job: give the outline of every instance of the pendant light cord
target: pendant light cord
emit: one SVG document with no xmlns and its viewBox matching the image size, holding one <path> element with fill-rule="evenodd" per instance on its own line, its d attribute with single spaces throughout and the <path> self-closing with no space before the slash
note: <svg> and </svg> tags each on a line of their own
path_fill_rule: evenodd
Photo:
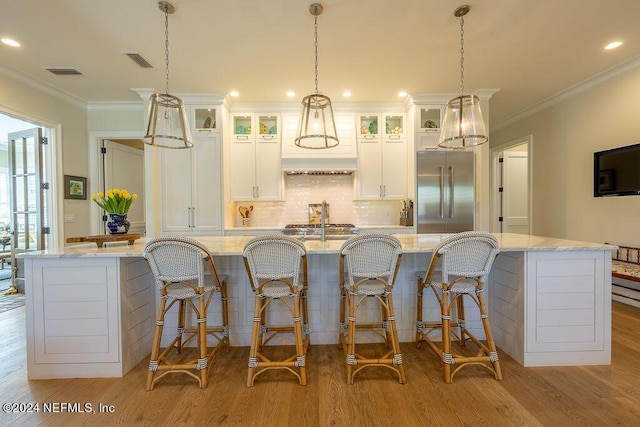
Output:
<svg viewBox="0 0 640 427">
<path fill-rule="evenodd" d="M 460 19 L 460 93 L 463 94 L 464 92 L 464 16 L 461 16 Z"/>
<path fill-rule="evenodd" d="M 164 10 L 165 14 L 165 69 L 166 67 L 165 73 L 166 77 L 165 86 L 165 93 L 169 95 L 169 40 L 168 17 L 168 8 L 166 5 Z"/>
<path fill-rule="evenodd" d="M 315 93 L 317 96 L 318 92 L 318 17 L 317 12 L 314 17 L 314 37 L 315 59 Z"/>
</svg>

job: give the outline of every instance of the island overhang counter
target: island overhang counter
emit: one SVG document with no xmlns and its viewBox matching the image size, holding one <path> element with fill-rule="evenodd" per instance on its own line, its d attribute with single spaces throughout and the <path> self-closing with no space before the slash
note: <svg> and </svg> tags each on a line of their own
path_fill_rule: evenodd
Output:
<svg viewBox="0 0 640 427">
<path fill-rule="evenodd" d="M 20 255 L 24 258 L 25 278 L 28 375 L 30 379 L 122 376 L 149 355 L 155 322 L 157 294 L 153 278 L 143 257 L 145 238 L 132 245 L 113 244 L 100 248 L 93 244 L 80 244 Z M 611 252 L 616 246 L 536 236 L 497 233 L 500 253 L 488 278 L 486 291 L 493 334 L 500 351 L 509 355 L 524 366 L 541 366 L 611 364 Z M 304 241 L 308 252 L 310 331 L 312 344 L 332 344 L 338 341 L 340 292 L 338 286 L 338 267 L 340 240 Z M 218 272 L 228 275 L 230 338 L 232 346 L 248 346 L 251 334 L 253 298 L 242 260 L 242 249 L 250 236 L 195 236 L 212 252 Z M 413 342 L 416 334 L 416 271 L 425 271 L 433 250 L 445 235 L 401 234 L 396 236 L 403 245 L 403 257 L 394 290 L 395 315 L 400 342 Z M 425 294 L 425 315 L 437 320 L 439 314 L 435 299 Z M 466 323 L 482 337 L 480 317 L 471 309 Z M 375 316 L 377 311 L 364 306 L 362 316 Z M 167 318 L 166 331 L 171 331 L 174 318 Z M 212 311 L 207 316 L 216 320 L 220 313 Z"/>
</svg>

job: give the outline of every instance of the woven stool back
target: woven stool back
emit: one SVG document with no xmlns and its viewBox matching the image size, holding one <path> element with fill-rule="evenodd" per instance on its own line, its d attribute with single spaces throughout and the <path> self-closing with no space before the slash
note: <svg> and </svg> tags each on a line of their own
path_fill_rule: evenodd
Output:
<svg viewBox="0 0 640 427">
<path fill-rule="evenodd" d="M 203 260 L 211 257 L 209 251 L 204 247 L 197 240 L 186 237 L 172 236 L 163 236 L 150 239 L 145 246 L 144 256 L 147 259 L 155 278 L 158 288 L 162 288 L 167 282 L 174 282 L 192 281 L 197 280 L 199 286 L 203 286 L 204 280 L 204 265 Z M 214 277 L 215 282 L 218 277 Z"/>
<path fill-rule="evenodd" d="M 261 283 L 268 280 L 288 279 L 295 288 L 299 285 L 299 277 L 301 262 L 301 257 L 306 256 L 306 248 L 300 241 L 292 237 L 277 235 L 271 236 L 261 236 L 250 239 L 246 244 L 244 250 L 243 255 L 249 265 L 251 284 L 255 289 Z"/>
<path fill-rule="evenodd" d="M 469 231 L 456 234 L 442 241 L 435 249 L 432 262 L 437 260 L 438 256 L 442 257 L 442 278 L 444 282 L 449 282 L 449 276 L 472 278 L 486 276 L 491 269 L 492 264 L 499 251 L 499 247 L 497 239 L 490 233 L 475 231 Z"/>
<path fill-rule="evenodd" d="M 363 234 L 349 239 L 342 246 L 340 252 L 345 258 L 345 264 L 348 272 L 347 279 L 349 285 L 354 286 L 354 277 L 358 278 L 375 277 L 386 280 L 390 287 L 393 285 L 395 271 L 396 269 L 398 258 L 402 252 L 401 244 L 399 240 L 392 236 L 384 234 Z"/>
</svg>

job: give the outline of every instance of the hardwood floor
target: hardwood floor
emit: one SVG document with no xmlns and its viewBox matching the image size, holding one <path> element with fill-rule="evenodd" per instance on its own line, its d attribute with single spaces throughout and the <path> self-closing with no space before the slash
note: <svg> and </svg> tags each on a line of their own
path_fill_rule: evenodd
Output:
<svg viewBox="0 0 640 427">
<path fill-rule="evenodd" d="M 274 371 L 257 378 L 254 388 L 245 387 L 248 347 L 235 348 L 219 356 L 207 390 L 199 390 L 194 380 L 176 374 L 160 382 L 152 392 L 145 392 L 146 360 L 121 379 L 70 379 L 27 381 L 24 329 L 24 307 L 0 314 L 0 327 L 4 344 L 0 350 L 0 403 L 40 403 L 40 413 L 0 413 L 0 425 L 36 425 L 59 426 L 92 425 L 163 425 L 298 426 L 360 425 L 369 426 L 467 425 L 568 426 L 638 425 L 640 415 L 640 309 L 613 302 L 613 362 L 611 366 L 524 368 L 501 352 L 503 381 L 496 381 L 482 368 L 468 367 L 456 376 L 453 385 L 444 385 L 438 360 L 424 346 L 418 350 L 410 343 L 401 344 L 408 383 L 401 386 L 391 370 L 368 368 L 358 374 L 352 387 L 346 384 L 342 352 L 335 346 L 313 346 L 308 356 L 308 386 L 299 386 L 292 375 Z M 96 412 L 100 405 L 112 405 L 113 413 L 53 413 L 43 411 L 45 403 L 58 403 L 60 412 L 63 403 L 89 403 Z"/>
</svg>

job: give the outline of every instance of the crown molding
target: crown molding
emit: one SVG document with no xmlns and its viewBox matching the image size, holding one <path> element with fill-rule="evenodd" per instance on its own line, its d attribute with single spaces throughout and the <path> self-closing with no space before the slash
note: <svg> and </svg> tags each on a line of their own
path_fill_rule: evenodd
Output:
<svg viewBox="0 0 640 427">
<path fill-rule="evenodd" d="M 15 71 L 4 66 L 0 65 L 0 72 L 8 77 L 20 82 L 39 91 L 68 103 L 79 108 L 86 109 L 87 105 L 86 101 L 79 98 L 52 86 L 31 76 L 26 75 Z"/>
<path fill-rule="evenodd" d="M 636 68 L 640 65 L 640 54 L 625 63 L 612 67 L 573 85 L 568 87 L 545 99 L 509 117 L 497 124 L 491 126 L 491 131 L 496 131 L 526 118 L 538 112 L 560 103 L 589 89 L 603 82 Z"/>
</svg>

